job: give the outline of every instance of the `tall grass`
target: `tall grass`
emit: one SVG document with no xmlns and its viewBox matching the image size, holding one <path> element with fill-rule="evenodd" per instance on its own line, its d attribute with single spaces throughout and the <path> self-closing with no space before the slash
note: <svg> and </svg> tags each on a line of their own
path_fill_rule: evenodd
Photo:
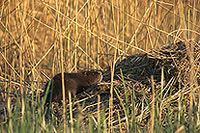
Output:
<svg viewBox="0 0 200 133">
<path fill-rule="evenodd" d="M 199 131 L 199 109 L 200 93 L 198 87 L 195 70 L 198 70 L 194 64 L 193 49 L 194 42 L 198 42 L 200 37 L 200 25 L 199 16 L 200 3 L 196 0 L 192 1 L 170 0 L 163 1 L 125 0 L 109 1 L 111 0 L 88 1 L 78 0 L 74 1 L 64 0 L 49 1 L 45 0 L 0 0 L 0 98 L 1 110 L 5 107 L 7 111 L 8 115 L 0 118 L 1 125 L 0 132 L 61 132 L 88 131 L 92 132 L 97 130 L 98 132 L 129 131 L 140 132 L 144 131 L 155 132 L 166 132 Z M 149 104 L 145 92 L 140 116 L 136 116 L 135 94 L 132 89 L 131 95 L 127 95 L 129 91 L 124 81 L 123 84 L 124 96 L 122 97 L 114 86 L 114 71 L 116 62 L 120 60 L 125 56 L 137 53 L 148 53 L 152 48 L 159 47 L 180 40 L 185 41 L 188 49 L 187 53 L 190 59 L 190 89 L 189 102 L 190 104 L 188 117 L 182 113 L 189 109 L 183 105 L 188 100 L 185 100 L 181 91 L 178 95 L 178 111 L 174 111 L 170 107 L 173 100 L 162 94 L 164 87 L 164 74 L 161 74 L 162 84 L 161 95 L 153 91 L 153 101 Z M 92 69 L 103 69 L 109 65 L 112 69 L 109 103 L 109 111 L 101 108 L 100 97 L 98 97 L 97 108 L 97 116 L 86 114 L 89 122 L 84 124 L 82 119 L 73 115 L 73 100 L 69 96 L 69 104 L 63 103 L 64 107 L 62 117 L 63 122 L 56 124 L 57 118 L 53 116 L 51 121 L 46 122 L 44 110 L 40 110 L 40 93 L 43 87 L 40 83 L 42 81 L 47 81 L 46 75 L 53 77 L 56 73 Z M 116 95 L 123 109 L 115 110 L 113 100 Z M 36 91 L 37 100 L 34 100 L 35 94 L 32 94 L 32 105 L 27 97 L 30 90 Z M 140 120 L 145 117 L 149 111 L 151 115 L 151 120 L 145 123 Z M 10 93 L 20 93 L 22 97 L 12 98 Z M 167 111 L 166 121 L 162 121 L 162 111 Z M 168 106 L 167 110 L 163 110 L 164 106 Z M 6 80 L 12 80 L 12 82 L 3 82 Z M 63 99 L 65 102 L 65 93 L 63 93 Z M 190 121 L 190 125 L 184 124 Z M 117 116 L 118 122 L 114 121 Z M 189 46 L 191 40 L 193 45 Z M 120 117 L 121 113 L 126 115 Z M 38 81 L 29 83 L 28 81 Z M 121 73 L 123 81 L 123 73 Z M 63 92 L 65 91 L 63 84 Z M 170 84 L 168 89 L 170 92 Z M 11 107 L 15 104 L 15 108 Z"/>
</svg>

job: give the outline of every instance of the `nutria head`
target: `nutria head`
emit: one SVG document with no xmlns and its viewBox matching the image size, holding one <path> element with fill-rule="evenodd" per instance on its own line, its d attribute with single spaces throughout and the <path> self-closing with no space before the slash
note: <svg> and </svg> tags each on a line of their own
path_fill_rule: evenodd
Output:
<svg viewBox="0 0 200 133">
<path fill-rule="evenodd" d="M 101 72 L 99 71 L 80 71 L 82 72 L 72 73 L 64 73 L 64 83 L 66 95 L 66 99 L 68 96 L 68 91 L 71 91 L 73 96 L 75 96 L 77 92 L 78 93 L 82 92 L 84 89 L 84 88 L 95 84 L 101 81 L 103 77 Z M 45 101 L 49 102 L 51 98 L 49 97 L 52 97 L 52 101 L 61 101 L 62 99 L 62 77 L 60 72 L 59 74 L 55 75 L 52 80 L 53 84 L 51 83 L 47 97 L 47 100 Z M 48 84 L 47 82 L 45 89 L 45 91 L 46 91 Z"/>
<path fill-rule="evenodd" d="M 89 86 L 95 84 L 99 82 L 101 82 L 101 81 L 103 77 L 102 72 L 98 71 L 83 71 L 79 73 L 76 74 L 78 75 L 77 78 L 78 76 L 77 80 L 81 86 Z"/>
</svg>

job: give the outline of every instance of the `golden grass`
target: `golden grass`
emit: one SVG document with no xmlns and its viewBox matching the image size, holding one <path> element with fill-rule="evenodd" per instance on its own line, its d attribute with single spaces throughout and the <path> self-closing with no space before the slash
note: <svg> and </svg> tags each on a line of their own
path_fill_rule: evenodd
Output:
<svg viewBox="0 0 200 133">
<path fill-rule="evenodd" d="M 196 72 L 194 71 L 200 68 L 195 68 L 192 47 L 194 45 L 189 46 L 189 42 L 198 42 L 200 37 L 200 23 L 199 19 L 200 15 L 200 3 L 197 1 L 175 1 L 177 0 L 146 1 L 142 0 L 126 1 L 121 0 L 117 1 L 102 0 L 98 1 L 88 1 L 78 0 L 74 1 L 64 0 L 49 1 L 45 0 L 10 0 L 0 0 L 0 77 L 1 99 L 0 103 L 7 103 L 7 108 L 11 116 L 11 106 L 12 101 L 6 92 L 20 92 L 22 96 L 30 91 L 24 89 L 26 84 L 37 90 L 38 96 L 43 86 L 39 82 L 48 80 L 45 75 L 52 77 L 59 72 L 67 72 L 90 69 L 103 69 L 111 65 L 112 70 L 109 105 L 109 116 L 108 131 L 113 132 L 113 96 L 114 90 L 113 85 L 114 67 L 116 62 L 125 56 L 137 53 L 148 53 L 151 49 L 165 45 L 171 42 L 175 42 L 179 40 L 185 41 L 188 48 L 188 54 L 190 58 L 191 71 L 190 76 L 190 88 L 198 88 L 197 79 L 194 79 Z M 195 90 L 191 89 L 190 94 L 190 106 L 191 114 L 193 109 L 194 97 L 199 97 L 200 93 L 196 95 Z M 22 106 L 21 111 L 23 120 L 25 112 L 25 104 L 24 97 L 22 97 Z M 122 132 L 122 121 L 119 116 L 119 128 Z M 167 99 L 161 97 L 162 103 L 166 105 Z M 13 126 L 10 120 L 9 125 L 11 132 Z M 65 119 L 65 101 L 64 104 L 63 116 Z M 73 117 L 71 111 L 71 123 L 73 126 Z M 64 122 L 64 131 L 66 131 L 66 122 Z M 129 130 L 129 125 L 126 121 L 127 131 Z M 14 80 L 11 82 L 3 82 L 6 80 Z M 153 133 L 153 124 L 150 129 Z M 65 99 L 65 93 L 63 93 L 63 99 Z M 100 114 L 97 121 L 100 122 Z M 181 126 L 179 130 L 185 129 Z M 191 117 L 190 122 L 195 118 Z M 28 81 L 38 81 L 28 83 Z M 180 105 L 178 110 L 182 110 Z M 152 116 L 155 113 L 151 112 Z"/>
</svg>

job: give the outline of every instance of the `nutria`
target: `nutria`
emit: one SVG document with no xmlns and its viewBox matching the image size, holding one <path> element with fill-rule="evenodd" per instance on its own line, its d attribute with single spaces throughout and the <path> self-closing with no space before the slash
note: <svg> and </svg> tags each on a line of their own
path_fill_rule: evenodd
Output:
<svg viewBox="0 0 200 133">
<path fill-rule="evenodd" d="M 70 73 L 64 73 L 64 77 L 65 95 L 67 99 L 68 97 L 68 91 L 71 91 L 72 96 L 74 96 L 78 93 L 82 92 L 84 88 L 92 85 L 96 84 L 96 83 L 101 81 L 103 76 L 102 77 L 102 73 L 99 71 L 82 71 L 84 72 Z M 49 90 L 47 94 L 46 102 L 54 101 L 59 102 L 63 99 L 62 90 L 62 78 L 61 73 L 59 73 L 52 78 L 50 86 L 49 84 L 48 86 L 49 82 L 47 83 L 45 87 L 45 91 L 43 92 L 46 92 L 47 90 L 47 88 L 49 88 L 48 90 Z M 53 87 L 52 85 L 53 83 Z"/>
</svg>

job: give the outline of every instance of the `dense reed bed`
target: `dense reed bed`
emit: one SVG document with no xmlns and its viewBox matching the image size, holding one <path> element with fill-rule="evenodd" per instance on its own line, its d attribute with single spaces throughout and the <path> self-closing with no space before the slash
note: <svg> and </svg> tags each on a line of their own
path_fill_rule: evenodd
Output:
<svg viewBox="0 0 200 133">
<path fill-rule="evenodd" d="M 135 0 L 122 0 L 114 1 L 106 0 L 92 1 L 77 0 L 73 1 L 65 0 L 57 0 L 53 1 L 43 0 L 0 0 L 0 132 L 95 132 L 199 132 L 200 114 L 199 70 L 200 4 L 197 0 L 192 1 L 172 0 L 151 1 Z M 62 72 L 76 72 L 80 70 L 90 70 L 93 69 L 103 71 L 104 78 L 101 84 L 87 89 L 84 93 L 78 94 L 76 98 L 65 99 L 65 95 L 63 95 L 64 100 L 61 106 L 54 103 L 53 106 L 50 121 L 45 118 L 45 110 L 41 95 L 45 84 L 49 80 L 56 74 Z"/>
</svg>

